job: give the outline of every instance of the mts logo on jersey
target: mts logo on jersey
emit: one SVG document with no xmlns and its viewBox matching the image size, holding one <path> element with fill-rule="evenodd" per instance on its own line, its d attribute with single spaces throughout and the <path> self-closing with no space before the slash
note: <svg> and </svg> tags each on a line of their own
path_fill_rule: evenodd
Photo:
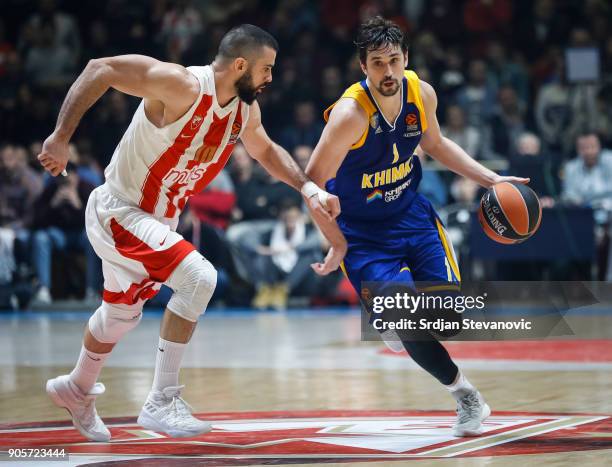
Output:
<svg viewBox="0 0 612 467">
<path fill-rule="evenodd" d="M 203 176 L 205 172 L 205 168 L 196 166 L 189 169 L 174 169 L 167 173 L 168 174 L 164 177 L 164 181 L 168 181 L 173 184 L 177 183 L 180 184 L 186 184 L 192 181 L 199 180 Z"/>
</svg>

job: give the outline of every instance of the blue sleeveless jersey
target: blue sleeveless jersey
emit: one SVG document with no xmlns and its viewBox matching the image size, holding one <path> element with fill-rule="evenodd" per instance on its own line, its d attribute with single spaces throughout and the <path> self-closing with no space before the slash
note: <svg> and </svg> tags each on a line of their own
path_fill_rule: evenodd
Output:
<svg viewBox="0 0 612 467">
<path fill-rule="evenodd" d="M 368 115 L 369 125 L 358 142 L 353 145 L 338 170 L 335 177 L 327 182 L 326 189 L 339 197 L 342 211 L 340 218 L 347 221 L 354 220 L 377 220 L 390 219 L 402 213 L 406 213 L 417 194 L 417 189 L 422 176 L 422 171 L 419 159 L 414 153 L 422 134 L 428 128 L 417 75 L 412 71 L 406 71 L 400 87 L 402 107 L 395 122 L 387 122 L 369 88 L 365 80 L 354 84 L 345 91 L 342 97 L 355 99 Z M 326 121 L 335 104 L 325 111 L 324 116 Z"/>
</svg>

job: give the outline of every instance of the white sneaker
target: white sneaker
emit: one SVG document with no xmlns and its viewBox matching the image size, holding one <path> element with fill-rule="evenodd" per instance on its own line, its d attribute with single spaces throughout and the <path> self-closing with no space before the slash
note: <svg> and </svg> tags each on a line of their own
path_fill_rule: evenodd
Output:
<svg viewBox="0 0 612 467">
<path fill-rule="evenodd" d="M 453 434 L 458 437 L 477 436 L 483 433 L 482 421 L 489 417 L 491 413 L 491 409 L 486 403 L 478 391 L 472 391 L 457 401 L 457 420 L 453 427 Z"/>
<path fill-rule="evenodd" d="M 147 429 L 154 431 L 167 433 L 170 437 L 191 437 L 211 431 L 211 425 L 194 417 L 191 413 L 192 409 L 180 396 L 181 391 L 184 386 L 172 386 L 166 388 L 162 391 L 151 391 L 141 411 L 137 420 L 138 424 Z"/>
<path fill-rule="evenodd" d="M 401 340 L 395 330 L 388 329 L 381 333 L 381 338 L 389 350 L 390 350 L 394 353 L 401 353 L 405 351 L 405 349 Z"/>
<path fill-rule="evenodd" d="M 62 375 L 52 379 L 48 380 L 46 384 L 46 391 L 57 406 L 62 408 L 66 408 L 71 415 L 74 427 L 84 436 L 93 441 L 108 442 L 112 436 L 97 413 L 95 406 L 95 398 L 105 392 L 105 386 L 101 383 L 96 383 L 88 394 L 84 394 L 77 385 L 70 380 L 68 375 Z"/>
<path fill-rule="evenodd" d="M 49 305 L 53 302 L 50 292 L 49 288 L 45 286 L 41 286 L 36 293 L 31 304 L 39 306 Z"/>
</svg>

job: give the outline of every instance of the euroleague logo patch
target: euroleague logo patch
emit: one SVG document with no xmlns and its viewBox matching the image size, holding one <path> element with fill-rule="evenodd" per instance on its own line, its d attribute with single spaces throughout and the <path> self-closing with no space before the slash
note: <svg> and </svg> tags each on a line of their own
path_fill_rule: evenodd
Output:
<svg viewBox="0 0 612 467">
<path fill-rule="evenodd" d="M 409 113 L 411 114 L 407 114 L 405 119 L 405 123 L 410 126 L 416 126 L 417 124 L 417 115 L 413 113 Z M 408 128 L 411 129 L 416 129 L 416 127 L 414 128 Z"/>
<path fill-rule="evenodd" d="M 232 145 L 236 144 L 237 141 L 239 137 L 242 126 L 242 122 L 234 122 L 232 126 L 231 133 L 228 142 L 228 144 Z"/>
<path fill-rule="evenodd" d="M 172 465 L 193 465 L 195 456 L 199 465 L 248 465 L 274 459 L 276 463 L 322 463 L 349 459 L 353 462 L 393 459 L 417 459 L 436 457 L 466 457 L 535 454 L 612 449 L 612 416 L 597 414 L 557 414 L 522 412 L 495 412 L 484 424 L 483 436 L 472 438 L 457 438 L 452 435 L 453 413 L 445 411 L 293 411 L 289 412 L 216 413 L 200 414 L 198 418 L 211 421 L 213 429 L 210 433 L 190 438 L 174 438 L 139 427 L 134 418 L 104 419 L 113 436 L 110 443 L 89 443 L 67 422 L 47 422 L 35 424 L 0 425 L 0 445 L 3 449 L 25 447 L 65 448 L 73 460 L 101 461 L 122 460 L 128 455 L 132 461 L 139 457 L 172 458 Z"/>
</svg>

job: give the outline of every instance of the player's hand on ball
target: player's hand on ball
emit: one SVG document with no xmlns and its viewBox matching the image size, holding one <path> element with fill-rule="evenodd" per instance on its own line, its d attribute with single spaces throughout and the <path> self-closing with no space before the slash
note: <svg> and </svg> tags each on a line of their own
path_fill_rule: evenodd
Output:
<svg viewBox="0 0 612 467">
<path fill-rule="evenodd" d="M 529 178 L 518 177 L 514 176 L 497 176 L 494 181 L 492 185 L 499 184 L 497 183 L 507 182 L 523 184 L 527 184 L 531 181 L 530 180 Z"/>
<path fill-rule="evenodd" d="M 37 158 L 46 171 L 55 176 L 60 175 L 67 165 L 69 158 L 69 143 L 56 137 L 55 134 L 51 134 L 43 143 L 41 152 L 37 157 Z"/>
<path fill-rule="evenodd" d="M 328 274 L 338 269 L 346 253 L 347 249 L 346 244 L 345 245 L 335 246 L 330 247 L 330 248 L 323 263 L 315 263 L 311 264 L 312 269 L 319 275 L 323 276 Z"/>
</svg>

